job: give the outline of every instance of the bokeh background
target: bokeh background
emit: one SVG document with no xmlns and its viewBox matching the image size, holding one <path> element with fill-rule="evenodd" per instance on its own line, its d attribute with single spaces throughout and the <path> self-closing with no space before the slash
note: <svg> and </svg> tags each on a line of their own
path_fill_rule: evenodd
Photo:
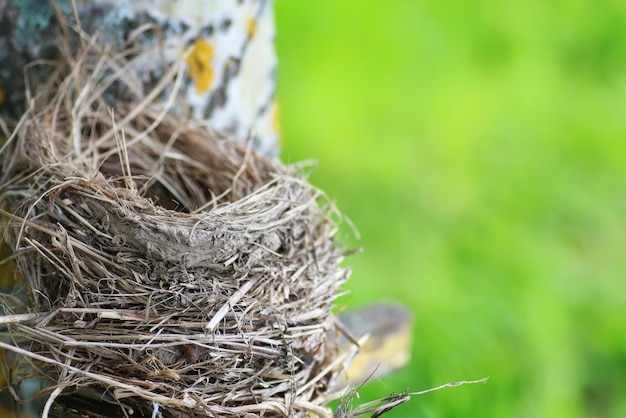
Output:
<svg viewBox="0 0 626 418">
<path fill-rule="evenodd" d="M 391 391 L 418 390 L 457 380 L 491 377 L 487 384 L 458 387 L 420 396 L 385 417 L 626 417 L 626 81 L 626 3 L 622 1 L 562 0 L 484 0 L 276 1 L 280 67 L 279 96 L 283 133 L 283 160 L 296 161 L 312 158 L 320 161 L 311 181 L 325 190 L 362 233 L 359 242 L 344 228 L 343 241 L 347 247 L 363 246 L 365 252 L 346 261 L 355 270 L 348 286 L 351 293 L 339 302 L 353 308 L 377 300 L 396 300 L 411 308 L 416 316 L 412 362 L 408 368 L 361 391 L 363 401 L 384 396 Z"/>
</svg>

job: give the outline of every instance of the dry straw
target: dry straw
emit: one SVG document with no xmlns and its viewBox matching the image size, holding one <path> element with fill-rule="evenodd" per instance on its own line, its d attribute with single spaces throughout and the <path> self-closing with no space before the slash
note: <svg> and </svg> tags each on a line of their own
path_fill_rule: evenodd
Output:
<svg viewBox="0 0 626 418">
<path fill-rule="evenodd" d="M 18 355 L 11 371 L 14 382 L 34 377 L 47 383 L 38 396 L 47 396 L 44 415 L 97 401 L 122 415 L 178 417 L 231 416 L 330 416 L 328 391 L 347 358 L 328 342 L 327 334 L 337 332 L 331 307 L 349 272 L 339 266 L 343 256 L 333 241 L 338 214 L 306 180 L 305 169 L 295 166 L 285 167 L 179 113 L 174 116 L 183 68 L 175 67 L 147 94 L 132 74 L 132 49 L 126 48 L 124 56 L 97 46 L 96 40 L 83 36 L 79 54 L 62 53 L 63 58 L 49 67 L 45 80 L 30 100 L 30 106 L 2 150 L 0 196 L 7 223 L 3 236 L 23 277 L 26 298 L 4 297 L 4 323 L 13 339 L 1 345 Z"/>
</svg>

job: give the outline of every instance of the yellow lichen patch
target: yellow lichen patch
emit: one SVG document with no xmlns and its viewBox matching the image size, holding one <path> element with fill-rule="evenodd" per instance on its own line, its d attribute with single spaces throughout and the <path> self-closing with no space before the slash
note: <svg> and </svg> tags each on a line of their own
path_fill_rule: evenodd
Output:
<svg viewBox="0 0 626 418">
<path fill-rule="evenodd" d="M 7 417 L 13 417 L 17 416 L 15 414 L 16 412 L 10 409 L 0 406 L 0 416 Z M 29 416 L 27 412 L 21 412 L 18 418 L 28 418 Z"/>
<path fill-rule="evenodd" d="M 214 78 L 214 71 L 211 65 L 211 61 L 214 54 L 214 48 L 207 42 L 201 38 L 194 43 L 192 51 L 187 58 L 186 62 L 189 66 L 188 76 L 195 82 L 197 92 L 201 94 L 209 90 Z"/>
<path fill-rule="evenodd" d="M 6 357 L 6 353 L 4 349 L 0 349 L 0 389 L 5 388 L 9 381 L 10 376 L 10 372 L 8 364 Z M 0 415 L 1 416 L 7 416 L 5 415 Z"/>
<path fill-rule="evenodd" d="M 280 134 L 281 132 L 280 115 L 278 103 L 274 101 L 272 108 L 272 129 L 275 134 Z"/>
<path fill-rule="evenodd" d="M 8 249 L 4 243 L 0 243 L 0 291 L 10 289 L 15 285 L 16 281 L 18 282 L 22 280 L 22 277 L 17 267 L 17 266 L 13 260 L 8 260 L 8 257 L 10 257 L 10 253 Z"/>
<path fill-rule="evenodd" d="M 1 105 L 4 101 L 6 97 L 5 91 L 3 86 L 1 82 L 0 83 L 0 103 Z"/>
<path fill-rule="evenodd" d="M 254 18 L 250 18 L 247 23 L 247 26 L 248 36 L 251 38 L 255 35 L 257 28 L 256 20 Z"/>
</svg>

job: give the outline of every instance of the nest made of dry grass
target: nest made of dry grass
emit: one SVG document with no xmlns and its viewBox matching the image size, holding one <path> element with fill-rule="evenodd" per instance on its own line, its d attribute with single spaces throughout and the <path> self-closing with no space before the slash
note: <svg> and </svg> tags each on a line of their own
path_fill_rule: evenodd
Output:
<svg viewBox="0 0 626 418">
<path fill-rule="evenodd" d="M 164 416 L 330 416 L 328 391 L 344 360 L 327 341 L 327 335 L 335 330 L 332 304 L 349 272 L 339 266 L 343 256 L 334 243 L 337 213 L 306 180 L 305 169 L 283 166 L 179 113 L 173 114 L 183 69 L 173 68 L 155 90 L 145 94 L 126 69 L 132 65 L 128 57 L 113 54 L 91 44 L 78 55 L 66 54 L 52 69 L 48 82 L 35 94 L 28 112 L 15 127 L 1 155 L 0 201 L 8 220 L 3 236 L 23 278 L 27 299 L 4 298 L 5 313 L 15 315 L 16 321 L 6 320 L 12 338 L 11 349 L 21 355 L 13 365 L 14 383 L 33 376 L 48 383 L 38 395 L 52 395 L 45 408 L 59 395 L 87 396 L 119 406 L 123 413 L 150 416 L 157 411 Z"/>
</svg>

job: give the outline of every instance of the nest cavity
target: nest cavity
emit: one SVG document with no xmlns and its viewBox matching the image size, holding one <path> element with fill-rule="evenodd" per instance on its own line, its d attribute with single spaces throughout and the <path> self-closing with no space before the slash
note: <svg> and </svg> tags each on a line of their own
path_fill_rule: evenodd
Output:
<svg viewBox="0 0 626 418">
<path fill-rule="evenodd" d="M 22 319 L 9 324 L 15 350 L 22 354 L 12 365 L 13 382 L 35 377 L 47 383 L 39 395 L 52 395 L 46 407 L 54 411 L 56 403 L 92 402 L 111 404 L 129 416 L 201 417 L 208 416 L 330 416 L 328 391 L 340 371 L 336 348 L 327 342 L 336 325 L 330 308 L 349 272 L 339 266 L 342 256 L 333 239 L 338 213 L 306 180 L 306 170 L 270 159 L 172 108 L 182 79 L 182 70 L 174 68 L 156 90 L 145 94 L 126 69 L 131 64 L 122 57 L 91 48 L 77 56 L 64 58 L 52 68 L 1 153 L 0 201 L 7 221 L 3 236 L 23 279 L 26 297 L 5 299 L 4 311 Z"/>
</svg>

